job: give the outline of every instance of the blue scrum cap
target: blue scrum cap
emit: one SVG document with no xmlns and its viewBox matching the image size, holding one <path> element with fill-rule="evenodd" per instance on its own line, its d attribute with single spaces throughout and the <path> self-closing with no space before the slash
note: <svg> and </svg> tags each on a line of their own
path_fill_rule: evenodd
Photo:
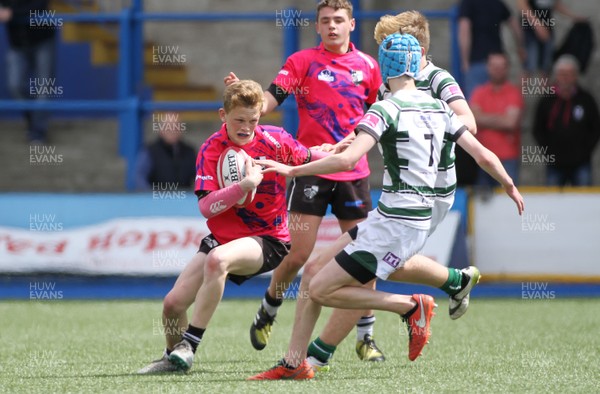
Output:
<svg viewBox="0 0 600 394">
<path fill-rule="evenodd" d="M 394 33 L 388 36 L 384 39 L 379 47 L 378 56 L 383 82 L 387 84 L 389 79 L 395 78 L 405 75 L 415 78 L 420 68 L 421 54 L 421 48 L 419 42 L 414 36 L 407 34 Z"/>
</svg>

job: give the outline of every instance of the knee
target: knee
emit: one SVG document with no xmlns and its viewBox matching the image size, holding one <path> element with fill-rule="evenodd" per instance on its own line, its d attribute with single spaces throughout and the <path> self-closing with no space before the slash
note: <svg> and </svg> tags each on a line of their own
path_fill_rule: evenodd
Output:
<svg viewBox="0 0 600 394">
<path fill-rule="evenodd" d="M 310 255 L 310 253 L 303 250 L 294 250 L 292 249 L 284 261 L 286 268 L 291 271 L 293 270 L 298 271 L 304 266 Z"/>
<path fill-rule="evenodd" d="M 306 279 L 307 283 L 310 282 L 313 277 L 320 271 L 321 267 L 319 260 L 313 260 L 308 263 L 305 265 L 303 273 L 302 280 Z"/>
<path fill-rule="evenodd" d="M 173 292 L 169 292 L 165 298 L 163 302 L 163 312 L 164 316 L 177 316 L 187 311 L 188 305 L 184 305 L 184 304 Z"/>
<path fill-rule="evenodd" d="M 323 305 L 327 297 L 326 290 L 319 280 L 311 280 L 308 286 L 309 296 L 312 301 L 318 304 Z"/>
<path fill-rule="evenodd" d="M 227 273 L 227 267 L 226 260 L 222 254 L 218 250 L 214 249 L 208 255 L 206 259 L 205 267 L 204 268 L 205 278 L 215 275 L 222 275 Z"/>
</svg>

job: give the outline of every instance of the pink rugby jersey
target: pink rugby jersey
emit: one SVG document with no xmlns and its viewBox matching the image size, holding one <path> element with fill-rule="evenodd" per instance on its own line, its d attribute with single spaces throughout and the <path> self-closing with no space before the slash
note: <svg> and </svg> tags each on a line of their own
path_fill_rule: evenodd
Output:
<svg viewBox="0 0 600 394">
<path fill-rule="evenodd" d="M 211 232 L 219 242 L 223 244 L 242 237 L 268 235 L 286 242 L 290 241 L 288 225 L 286 202 L 286 177 L 275 173 L 266 173 L 257 189 L 254 200 L 247 206 L 243 208 L 234 207 L 208 219 L 207 224 Z M 290 165 L 300 165 L 310 160 L 310 152 L 282 128 L 273 126 L 260 125 L 255 128 L 255 136 L 252 142 L 240 147 L 254 159 L 271 159 Z M 220 155 L 228 146 L 235 146 L 228 137 L 225 124 L 223 124 L 220 130 L 212 135 L 201 147 L 197 156 L 196 169 L 195 191 L 215 191 L 220 189 L 217 178 L 217 163 Z"/>
<path fill-rule="evenodd" d="M 334 144 L 353 132 L 364 114 L 364 103 L 373 104 L 377 99 L 377 91 L 382 82 L 378 64 L 372 57 L 358 50 L 350 42 L 350 51 L 344 54 L 336 54 L 328 51 L 321 45 L 297 52 L 289 57 L 273 82 L 289 94 L 295 94 L 298 105 L 299 123 L 297 138 L 304 146 L 310 147 L 326 143 Z M 319 175 L 324 178 L 337 181 L 351 181 L 367 177 L 370 174 L 366 154 L 358 163 L 354 170 L 335 174 Z"/>
</svg>

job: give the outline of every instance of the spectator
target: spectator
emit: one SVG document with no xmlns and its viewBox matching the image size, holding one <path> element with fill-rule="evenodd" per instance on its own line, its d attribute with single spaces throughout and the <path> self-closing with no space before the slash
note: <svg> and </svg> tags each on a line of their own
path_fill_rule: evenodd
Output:
<svg viewBox="0 0 600 394">
<path fill-rule="evenodd" d="M 503 53 L 493 53 L 488 56 L 487 67 L 490 82 L 475 88 L 470 103 L 471 108 L 475 116 L 479 129 L 477 137 L 482 144 L 498 156 L 507 172 L 517 185 L 520 154 L 520 125 L 523 112 L 524 104 L 520 89 L 508 81 L 509 67 L 509 58 Z M 498 183 L 490 176 L 480 169 L 477 183 L 481 186 L 493 187 Z"/>
<path fill-rule="evenodd" d="M 517 20 L 511 13 L 507 6 L 500 0 L 462 0 L 459 9 L 459 33 L 458 38 L 459 42 L 463 75 L 464 91 L 467 99 L 469 99 L 475 87 L 488 81 L 486 62 L 489 54 L 504 52 L 500 29 L 503 24 L 507 24 L 513 34 L 521 58 L 525 58 L 524 49 L 522 43 L 522 32 Z"/>
<path fill-rule="evenodd" d="M 554 86 L 552 95 L 540 99 L 536 107 L 533 129 L 534 136 L 548 162 L 546 177 L 546 185 L 557 186 L 564 186 L 568 184 L 575 186 L 588 186 L 592 184 L 591 167 L 591 156 L 600 137 L 600 116 L 597 104 L 592 95 L 578 85 L 579 66 L 577 60 L 571 55 L 562 55 L 555 64 L 553 71 Z"/>
<path fill-rule="evenodd" d="M 576 21 L 583 21 L 588 19 L 572 12 L 559 0 L 517 0 L 517 5 L 521 12 L 522 24 L 524 32 L 524 37 L 527 54 L 527 59 L 524 65 L 525 69 L 525 75 L 528 76 L 538 71 L 544 76 L 548 75 L 552 66 L 552 60 L 554 48 L 554 38 L 553 29 L 555 25 L 555 19 L 553 16 L 553 11 L 557 11 Z"/>
<path fill-rule="evenodd" d="M 148 145 L 139 153 L 136 164 L 136 190 L 152 190 L 158 187 L 162 189 L 166 187 L 189 188 L 193 187 L 195 175 L 196 150 L 180 139 L 183 133 L 179 124 L 175 120 L 179 118 L 174 114 L 166 114 L 158 128 L 159 137 L 153 142 Z M 175 186 L 166 186 L 170 184 Z"/>
<path fill-rule="evenodd" d="M 21 99 L 36 98 L 43 99 L 48 97 L 47 89 L 40 89 L 45 93 L 32 95 L 31 81 L 49 81 L 54 77 L 55 41 L 55 25 L 38 23 L 32 17 L 32 12 L 41 16 L 48 8 L 49 0 L 0 0 L 0 23 L 6 23 L 9 47 L 7 55 L 7 73 L 8 87 L 11 94 L 15 99 Z M 47 143 L 47 132 L 49 116 L 48 111 L 26 111 L 25 116 L 27 124 L 27 137 L 30 143 L 37 144 Z"/>
</svg>

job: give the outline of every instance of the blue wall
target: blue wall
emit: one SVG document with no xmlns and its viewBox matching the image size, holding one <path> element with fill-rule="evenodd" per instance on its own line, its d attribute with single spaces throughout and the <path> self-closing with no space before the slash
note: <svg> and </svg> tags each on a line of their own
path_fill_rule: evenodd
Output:
<svg viewBox="0 0 600 394">
<path fill-rule="evenodd" d="M 30 220 L 28 215 L 39 213 L 54 214 L 65 228 L 72 228 L 120 217 L 165 216 L 182 216 L 199 217 L 196 198 L 190 190 L 183 199 L 153 199 L 151 193 L 135 194 L 56 194 L 9 193 L 0 194 L 0 225 L 21 228 L 28 228 Z M 63 299 L 103 299 L 162 298 L 170 289 L 176 278 L 172 277 L 81 276 L 67 275 L 0 275 L 0 299 L 28 299 L 30 295 L 29 290 L 31 283 L 50 282 L 61 292 Z M 473 296 L 521 298 L 521 283 L 485 283 L 476 287 Z M 251 280 L 240 287 L 228 282 L 225 293 L 225 298 L 240 297 L 261 297 L 268 283 L 269 278 L 259 277 Z M 551 284 L 552 289 L 559 297 L 585 297 L 600 296 L 600 284 Z M 393 292 L 411 293 L 427 292 L 439 297 L 444 295 L 441 291 L 421 286 L 382 282 L 378 289 Z M 459 209 L 465 217 L 467 205 L 466 193 L 462 190 L 458 190 L 454 209 Z M 380 190 L 372 192 L 373 201 L 378 201 Z"/>
</svg>

